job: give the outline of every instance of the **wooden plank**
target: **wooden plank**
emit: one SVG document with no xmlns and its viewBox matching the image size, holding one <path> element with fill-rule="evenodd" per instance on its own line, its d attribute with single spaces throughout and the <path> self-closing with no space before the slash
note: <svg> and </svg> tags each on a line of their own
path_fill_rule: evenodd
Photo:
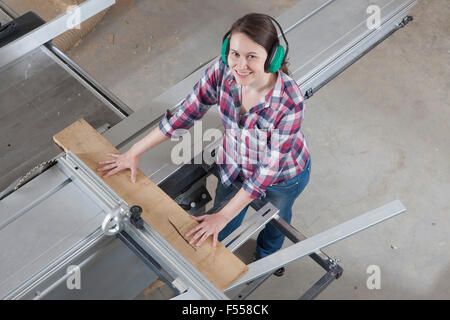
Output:
<svg viewBox="0 0 450 320">
<path fill-rule="evenodd" d="M 138 295 L 140 295 L 144 296 L 146 298 L 156 290 L 164 286 L 165 286 L 165 284 L 162 280 L 158 278 L 151 284 Z"/>
<path fill-rule="evenodd" d="M 130 205 L 140 205 L 143 210 L 142 218 L 153 227 L 217 287 L 221 290 L 228 288 L 233 282 L 248 270 L 247 266 L 224 246 L 219 243 L 217 247 L 213 248 L 211 236 L 200 248 L 193 248 L 182 235 L 199 223 L 197 222 L 144 174 L 138 170 L 136 182 L 132 183 L 130 179 L 130 171 L 126 170 L 103 180 Z M 102 136 L 83 119 L 80 119 L 54 136 L 54 141 L 66 151 L 71 151 L 100 177 L 102 173 L 97 171 L 99 161 L 105 160 L 105 153 L 118 153 L 117 149 Z"/>
</svg>

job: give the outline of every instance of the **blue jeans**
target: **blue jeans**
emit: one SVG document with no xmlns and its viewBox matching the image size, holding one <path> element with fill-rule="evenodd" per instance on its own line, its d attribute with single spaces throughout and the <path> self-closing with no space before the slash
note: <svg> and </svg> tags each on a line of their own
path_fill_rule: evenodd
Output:
<svg viewBox="0 0 450 320">
<path fill-rule="evenodd" d="M 269 186 L 266 190 L 266 200 L 279 209 L 279 216 L 289 223 L 291 222 L 293 205 L 296 199 L 305 188 L 309 181 L 311 167 L 310 158 L 304 170 L 296 176 L 288 180 L 283 181 L 275 185 Z M 268 223 L 258 236 L 255 257 L 259 259 L 275 252 L 281 248 L 284 241 L 285 236 L 275 227 L 272 224 Z M 222 229 L 218 236 L 218 240 L 221 241 L 225 238 L 241 225 L 249 206 L 248 204 L 241 212 Z M 217 186 L 214 205 L 217 205 L 233 190 L 232 186 L 227 188 L 219 181 Z"/>
</svg>

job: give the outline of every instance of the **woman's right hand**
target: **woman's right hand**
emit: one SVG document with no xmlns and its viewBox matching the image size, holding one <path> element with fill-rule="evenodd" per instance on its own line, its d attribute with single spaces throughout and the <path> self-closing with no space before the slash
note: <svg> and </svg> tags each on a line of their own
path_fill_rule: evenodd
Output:
<svg viewBox="0 0 450 320">
<path fill-rule="evenodd" d="M 114 157 L 111 159 L 99 162 L 97 163 L 102 165 L 106 163 L 106 166 L 97 169 L 97 171 L 106 171 L 111 170 L 102 176 L 105 178 L 114 175 L 123 170 L 127 169 L 131 169 L 131 181 L 134 183 L 136 179 L 137 170 L 140 159 L 140 155 L 134 153 L 130 150 L 123 154 L 117 154 L 109 153 L 105 155 L 107 156 Z"/>
</svg>

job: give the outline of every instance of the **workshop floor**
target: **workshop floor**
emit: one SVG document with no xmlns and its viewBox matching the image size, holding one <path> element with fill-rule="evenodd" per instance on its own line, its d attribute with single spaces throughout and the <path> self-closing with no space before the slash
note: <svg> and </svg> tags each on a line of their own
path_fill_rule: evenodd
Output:
<svg viewBox="0 0 450 320">
<path fill-rule="evenodd" d="M 329 256 L 340 258 L 345 273 L 321 294 L 317 299 L 450 299 L 450 97 L 450 2 L 446 0 L 422 0 L 413 10 L 414 21 L 393 35 L 335 79 L 306 102 L 306 114 L 303 126 L 312 156 L 312 174 L 310 184 L 295 204 L 293 225 L 307 235 L 311 236 L 396 199 L 406 206 L 407 212 L 324 249 Z M 218 55 L 222 36 L 232 22 L 246 12 L 255 11 L 269 13 L 276 17 L 298 1 L 245 1 L 161 0 L 145 1 L 118 0 L 118 4 L 108 12 L 103 21 L 76 47 L 67 54 L 133 109 L 137 110 L 188 75 L 197 67 Z M 284 277 L 272 277 L 251 295 L 249 299 L 296 299 L 323 275 L 323 270 L 307 258 L 290 264 Z M 381 274 L 381 289 L 369 290 L 366 285 L 368 277 L 367 268 L 372 265 L 380 266 Z M 250 242 L 240 254 L 249 258 L 255 244 Z"/>
<path fill-rule="evenodd" d="M 238 0 L 221 1 L 217 0 L 191 0 L 187 1 L 173 0 L 117 0 L 116 5 L 111 8 L 93 32 L 84 38 L 80 44 L 69 51 L 68 55 L 83 67 L 101 83 L 135 111 L 147 105 L 150 101 L 189 75 L 196 69 L 219 54 L 222 38 L 233 22 L 247 12 L 261 12 L 271 14 L 276 17 L 300 0 L 248 0 L 244 1 Z M 199 17 L 209 17 L 206 19 L 199 19 Z"/>
</svg>

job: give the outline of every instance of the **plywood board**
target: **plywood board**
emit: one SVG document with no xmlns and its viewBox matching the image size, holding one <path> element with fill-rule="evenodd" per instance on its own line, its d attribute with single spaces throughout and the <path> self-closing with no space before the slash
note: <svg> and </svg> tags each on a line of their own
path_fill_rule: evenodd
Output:
<svg viewBox="0 0 450 320">
<path fill-rule="evenodd" d="M 140 205 L 143 210 L 142 218 L 153 227 L 217 287 L 222 290 L 226 289 L 238 278 L 248 270 L 247 266 L 224 246 L 219 243 L 217 247 L 213 248 L 211 236 L 199 248 L 191 246 L 182 235 L 199 223 L 197 222 L 144 174 L 138 170 L 135 184 L 131 182 L 129 169 L 103 180 L 130 205 Z M 100 177 L 104 173 L 96 171 L 99 166 L 98 162 L 106 159 L 105 153 L 119 153 L 117 149 L 84 120 L 80 119 L 54 136 L 54 141 L 66 151 L 71 151 Z"/>
</svg>

